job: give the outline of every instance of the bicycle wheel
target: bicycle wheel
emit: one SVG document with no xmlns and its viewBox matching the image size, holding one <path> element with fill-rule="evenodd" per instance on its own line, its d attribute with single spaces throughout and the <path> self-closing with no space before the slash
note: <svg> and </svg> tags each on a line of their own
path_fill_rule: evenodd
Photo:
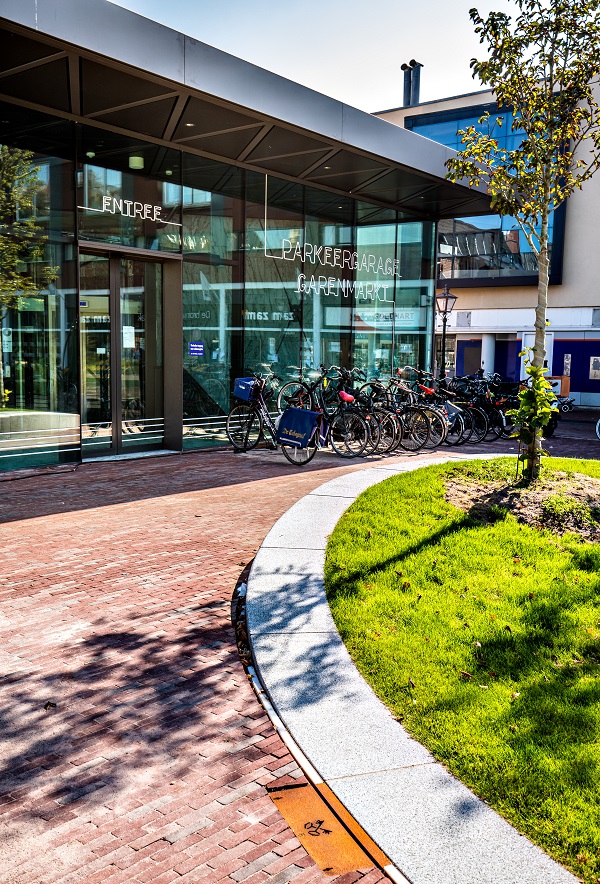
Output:
<svg viewBox="0 0 600 884">
<path fill-rule="evenodd" d="M 310 410 L 314 407 L 314 403 L 312 395 L 308 387 L 304 383 L 292 381 L 283 385 L 279 391 L 277 397 L 277 409 L 281 414 L 288 407 L 302 408 Z"/>
<path fill-rule="evenodd" d="M 262 434 L 262 419 L 255 407 L 241 404 L 236 406 L 229 412 L 226 422 L 226 433 L 229 440 L 236 450 L 252 450 L 258 443 Z"/>
<path fill-rule="evenodd" d="M 475 444 L 484 440 L 488 431 L 488 421 L 484 411 L 474 406 L 469 406 L 468 410 L 472 418 L 473 430 L 469 443 Z"/>
<path fill-rule="evenodd" d="M 335 415 L 339 406 L 340 402 L 337 386 L 333 382 L 324 383 L 328 380 L 325 378 L 322 385 L 318 389 L 317 396 L 315 397 L 319 407 L 323 409 L 324 413 L 330 417 Z"/>
<path fill-rule="evenodd" d="M 600 418 L 596 424 L 595 429 L 595 430 L 597 438 L 600 439 Z"/>
<path fill-rule="evenodd" d="M 302 466 L 310 462 L 315 455 L 317 450 L 316 437 L 315 437 L 306 448 L 299 448 L 292 446 L 282 445 L 281 449 L 284 456 L 291 464 L 298 466 Z"/>
<path fill-rule="evenodd" d="M 445 440 L 448 428 L 448 424 L 444 414 L 437 409 L 432 407 L 428 407 L 424 409 L 430 423 L 430 434 L 429 439 L 425 446 L 428 449 L 432 449 L 442 444 Z"/>
<path fill-rule="evenodd" d="M 452 447 L 461 444 L 465 431 L 465 425 L 463 417 L 461 413 L 457 412 L 452 417 L 445 442 Z"/>
<path fill-rule="evenodd" d="M 426 414 L 416 407 L 408 406 L 401 411 L 399 415 L 402 425 L 403 433 L 400 445 L 404 450 L 417 451 L 425 447 L 429 439 L 430 433 L 430 423 Z"/>
<path fill-rule="evenodd" d="M 365 420 L 367 424 L 369 435 L 367 446 L 365 450 L 365 454 L 370 454 L 375 453 L 379 445 L 381 437 L 381 429 L 379 420 L 374 410 L 363 412 L 361 415 Z"/>
<path fill-rule="evenodd" d="M 402 435 L 402 426 L 401 422 L 395 413 L 391 410 L 377 409 L 375 413 L 378 417 L 380 426 L 380 440 L 377 449 L 378 453 L 383 454 L 389 453 L 397 448 L 401 441 Z"/>
<path fill-rule="evenodd" d="M 503 423 L 502 429 L 500 434 L 502 438 L 507 439 L 511 437 L 515 429 L 513 418 L 508 416 L 505 412 L 501 412 Z"/>
<path fill-rule="evenodd" d="M 488 435 L 491 435 L 492 440 L 502 437 L 506 422 L 501 410 L 495 407 L 491 407 L 486 413 L 488 420 Z"/>
<path fill-rule="evenodd" d="M 344 411 L 334 416 L 330 423 L 330 441 L 333 449 L 340 457 L 357 457 L 364 453 L 369 440 L 369 432 L 367 424 L 363 417 L 357 413 Z"/>
<path fill-rule="evenodd" d="M 460 408 L 464 426 L 463 432 L 457 444 L 464 444 L 470 441 L 473 432 L 474 420 L 469 409 L 461 404 Z"/>
</svg>

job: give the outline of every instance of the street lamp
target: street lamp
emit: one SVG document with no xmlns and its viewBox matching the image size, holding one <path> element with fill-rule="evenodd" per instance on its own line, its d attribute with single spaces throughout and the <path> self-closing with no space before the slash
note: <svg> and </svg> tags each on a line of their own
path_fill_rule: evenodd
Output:
<svg viewBox="0 0 600 884">
<path fill-rule="evenodd" d="M 454 307 L 457 297 L 450 293 L 447 284 L 446 284 L 442 293 L 436 296 L 436 306 L 438 314 L 442 316 L 442 370 L 441 377 L 446 378 L 446 328 L 448 318 Z"/>
</svg>

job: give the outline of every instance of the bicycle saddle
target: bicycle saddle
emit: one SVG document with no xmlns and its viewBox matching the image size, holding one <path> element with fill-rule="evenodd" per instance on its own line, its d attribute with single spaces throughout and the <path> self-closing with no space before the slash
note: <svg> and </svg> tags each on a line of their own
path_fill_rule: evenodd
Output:
<svg viewBox="0 0 600 884">
<path fill-rule="evenodd" d="M 344 402 L 348 404 L 352 403 L 354 401 L 355 397 L 350 394 L 349 394 L 344 391 L 340 391 L 339 394 L 340 399 Z"/>
</svg>

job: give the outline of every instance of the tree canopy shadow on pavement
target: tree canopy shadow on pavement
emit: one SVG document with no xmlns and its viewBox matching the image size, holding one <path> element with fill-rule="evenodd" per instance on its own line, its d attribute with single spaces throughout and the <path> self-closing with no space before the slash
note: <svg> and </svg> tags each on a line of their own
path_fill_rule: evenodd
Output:
<svg viewBox="0 0 600 884">
<path fill-rule="evenodd" d="M 203 761 L 205 748 L 212 760 L 220 758 L 234 770 L 244 757 L 253 758 L 262 753 L 248 745 L 243 696 L 235 706 L 225 702 L 245 679 L 231 631 L 224 626 L 199 625 L 179 633 L 175 638 L 132 630 L 112 631 L 106 620 L 93 623 L 94 633 L 77 646 L 75 663 L 57 657 L 54 672 L 14 672 L 1 680 L 6 696 L 0 707 L 0 728 L 4 745 L 0 762 L 0 795 L 11 795 L 23 801 L 31 793 L 30 813 L 50 819 L 59 807 L 83 800 L 102 803 L 130 786 L 132 777 L 148 774 L 172 780 L 184 780 L 191 768 Z M 229 717 L 222 714 L 226 708 L 231 709 Z"/>
</svg>

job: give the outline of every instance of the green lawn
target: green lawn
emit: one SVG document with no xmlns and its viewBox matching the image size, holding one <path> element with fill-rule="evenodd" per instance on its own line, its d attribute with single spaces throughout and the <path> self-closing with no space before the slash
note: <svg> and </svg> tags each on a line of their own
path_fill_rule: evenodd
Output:
<svg viewBox="0 0 600 884">
<path fill-rule="evenodd" d="M 456 775 L 525 834 L 589 884 L 600 884 L 600 545 L 519 524 L 512 516 L 499 511 L 495 523 L 479 523 L 444 500 L 444 475 L 464 471 L 485 481 L 503 475 L 514 478 L 514 460 L 433 466 L 390 479 L 364 493 L 343 516 L 328 543 L 325 572 L 327 593 L 336 624 L 359 670 L 402 724 Z M 600 478 L 600 461 L 554 460 L 543 471 L 570 470 Z"/>
</svg>

